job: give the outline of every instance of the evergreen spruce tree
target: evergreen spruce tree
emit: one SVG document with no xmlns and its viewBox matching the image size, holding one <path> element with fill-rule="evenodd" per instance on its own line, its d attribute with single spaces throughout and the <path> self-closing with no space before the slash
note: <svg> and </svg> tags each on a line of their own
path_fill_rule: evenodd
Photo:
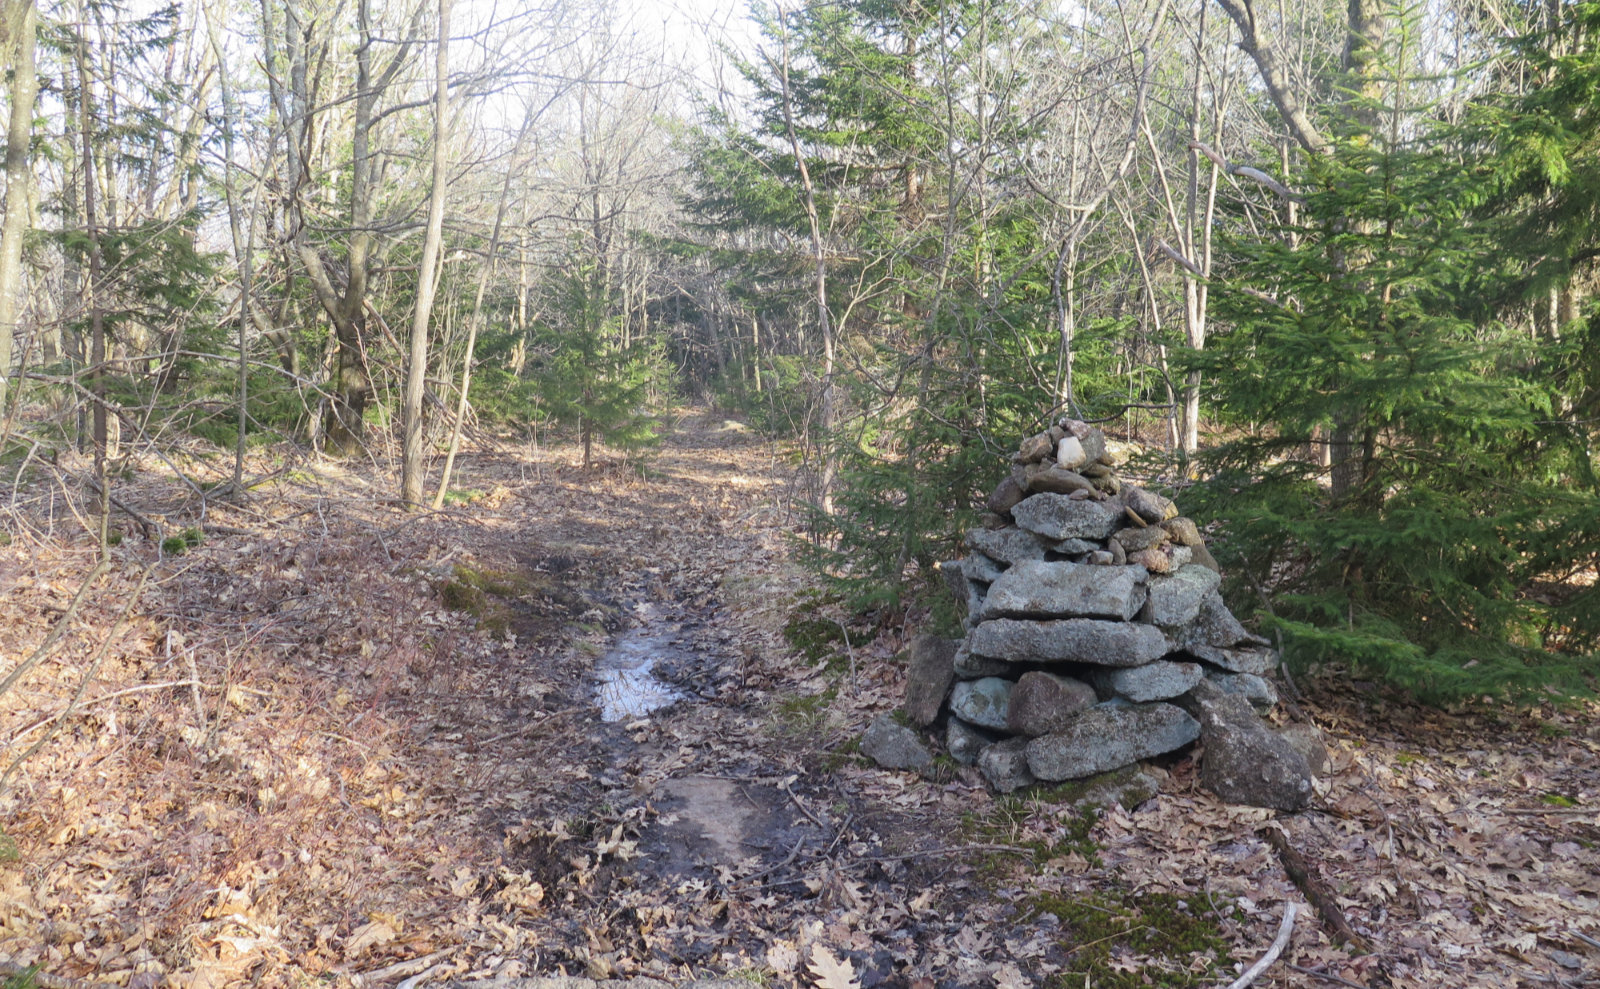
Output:
<svg viewBox="0 0 1600 989">
<path fill-rule="evenodd" d="M 1206 373 L 1218 411 L 1229 419 L 1237 437 L 1210 454 L 1211 478 L 1185 499 L 1189 510 L 1224 523 L 1218 553 L 1240 599 L 1261 592 L 1290 662 L 1342 663 L 1432 701 L 1586 690 L 1597 628 L 1539 589 L 1558 558 L 1580 566 L 1587 551 L 1571 543 L 1572 526 L 1592 525 L 1594 501 L 1548 444 L 1555 401 L 1534 342 L 1491 316 L 1482 302 L 1500 280 L 1498 229 L 1477 216 L 1495 186 L 1487 169 L 1462 166 L 1453 136 L 1439 130 L 1402 143 L 1358 131 L 1344 134 L 1331 153 L 1310 163 L 1311 185 L 1293 236 L 1230 245 L 1243 262 L 1215 298 L 1219 317 L 1232 328 L 1187 361 Z M 1335 422 L 1348 425 L 1357 444 L 1351 485 L 1338 495 L 1314 447 Z"/>
<path fill-rule="evenodd" d="M 659 342 L 642 338 L 626 339 L 620 319 L 610 314 L 610 299 L 600 267 L 591 261 L 574 262 L 555 277 L 556 311 L 535 338 L 538 354 L 533 373 L 550 420 L 577 428 L 583 445 L 583 467 L 591 467 L 593 443 L 598 440 L 631 452 L 657 443 L 656 420 L 649 410 L 650 394 L 665 376 Z"/>
</svg>

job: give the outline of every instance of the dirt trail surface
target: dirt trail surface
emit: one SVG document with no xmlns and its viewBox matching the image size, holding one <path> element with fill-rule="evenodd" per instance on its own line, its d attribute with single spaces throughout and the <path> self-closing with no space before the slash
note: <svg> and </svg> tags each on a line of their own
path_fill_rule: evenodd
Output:
<svg viewBox="0 0 1600 989">
<path fill-rule="evenodd" d="M 315 462 L 285 465 L 240 504 L 202 499 L 150 462 L 121 484 L 118 498 L 151 525 L 194 528 L 187 553 L 161 556 L 127 511 L 113 565 L 76 599 L 95 553 L 66 511 L 62 477 L 43 471 L 15 500 L 0 561 L 0 655 L 41 659 L 0 702 L 7 760 L 48 739 L 11 778 L 1 811 L 0 956 L 57 976 L 132 987 L 491 984 L 508 987 L 681 984 L 699 976 L 812 987 L 1214 986 L 1227 983 L 1271 942 L 1286 901 L 1304 902 L 1260 830 L 1272 814 L 1222 805 L 1199 788 L 1189 755 L 1150 767 L 1161 791 L 1128 807 L 1078 810 L 1072 787 L 996 801 L 970 771 L 943 762 L 924 775 L 876 770 L 853 750 L 862 727 L 902 699 L 904 639 L 926 616 L 843 613 L 790 560 L 789 536 L 802 527 L 784 451 L 718 415 L 688 414 L 647 466 L 579 469 L 574 449 L 504 450 L 466 457 L 462 499 L 440 512 L 407 514 L 381 502 L 394 485 L 376 472 Z M 1302 711 L 1324 729 L 1334 759 L 1313 811 L 1277 821 L 1375 953 L 1340 948 L 1308 910 L 1281 961 L 1255 985 L 1586 985 L 1600 980 L 1600 710 L 1459 716 L 1419 712 L 1361 692 L 1337 701 L 1312 686 Z M 678 699 L 670 707 L 605 721 L 597 671 L 647 663 Z M 72 713 L 56 722 L 87 672 L 94 673 Z"/>
</svg>

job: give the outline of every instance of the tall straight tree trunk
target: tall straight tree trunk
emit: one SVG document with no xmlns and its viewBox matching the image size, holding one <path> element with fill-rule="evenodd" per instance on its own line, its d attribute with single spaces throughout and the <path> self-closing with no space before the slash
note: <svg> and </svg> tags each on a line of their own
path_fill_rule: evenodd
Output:
<svg viewBox="0 0 1600 989">
<path fill-rule="evenodd" d="M 531 129 L 535 118 L 530 109 L 519 134 L 504 179 L 484 265 L 479 275 L 470 316 L 458 399 L 445 464 L 432 504 L 434 510 L 440 509 L 446 496 L 459 447 L 468 404 L 476 340 L 481 324 L 483 306 L 487 285 L 495 270 L 505 219 L 510 207 L 512 180 L 517 174 L 516 163 L 522 152 L 524 142 Z"/>
<path fill-rule="evenodd" d="M 423 500 L 423 403 L 428 351 L 428 328 L 436 292 L 447 176 L 448 55 L 451 0 L 439 0 L 433 138 L 432 174 L 427 227 L 419 269 L 415 311 L 411 329 L 410 350 L 404 399 L 401 500 L 406 507 L 421 507 Z"/>
<path fill-rule="evenodd" d="M 204 11 L 209 43 L 218 68 L 223 109 L 224 165 L 224 186 L 231 239 L 240 272 L 240 294 L 237 327 L 237 424 L 233 480 L 233 496 L 243 496 L 243 469 L 247 436 L 248 412 L 248 328 L 253 320 L 252 295 L 253 280 L 254 216 L 249 217 L 250 234 L 246 236 L 235 161 L 235 140 L 239 116 L 229 65 L 225 55 L 220 25 L 227 17 L 227 0 L 217 0 L 220 12 L 207 5 Z"/>
<path fill-rule="evenodd" d="M 780 70 L 782 106 L 786 130 L 801 182 L 815 268 L 814 286 L 817 317 L 823 350 L 823 371 L 818 429 L 822 463 L 820 503 L 823 513 L 832 514 L 837 458 L 832 438 L 835 415 L 835 341 L 827 299 L 827 266 L 813 184 L 794 123 L 789 79 L 790 55 L 787 26 L 785 26 Z M 787 16 L 781 6 L 778 11 L 780 22 Z"/>
<path fill-rule="evenodd" d="M 4 23 L 12 68 L 11 103 L 6 146 L 4 220 L 0 230 L 0 408 L 5 405 L 16 333 L 18 304 L 21 287 L 21 261 L 22 243 L 29 226 L 32 175 L 29 154 L 35 103 L 38 89 L 35 59 L 37 12 L 34 0 L 8 0 L 4 9 Z"/>
<path fill-rule="evenodd" d="M 87 34 L 83 32 L 77 39 L 74 49 L 79 92 L 79 131 L 83 186 L 83 212 L 89 259 L 88 283 L 85 292 L 91 322 L 90 385 L 94 456 L 94 478 L 98 488 L 99 506 L 99 536 L 103 554 L 108 551 L 110 495 L 107 465 L 108 428 L 105 395 L 106 336 L 101 298 L 103 261 L 99 238 L 97 211 L 97 182 L 92 140 L 92 96 Z M 89 21 L 86 10 L 82 10 L 81 28 L 86 33 Z"/>
</svg>

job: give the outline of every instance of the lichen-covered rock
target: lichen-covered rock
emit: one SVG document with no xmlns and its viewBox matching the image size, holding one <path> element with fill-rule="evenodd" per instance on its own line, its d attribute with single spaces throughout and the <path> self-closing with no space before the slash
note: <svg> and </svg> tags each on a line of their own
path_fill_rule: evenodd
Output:
<svg viewBox="0 0 1600 989">
<path fill-rule="evenodd" d="M 1111 536 L 1112 540 L 1120 544 L 1126 552 L 1134 552 L 1157 546 L 1169 540 L 1169 535 L 1163 528 L 1156 526 L 1141 527 L 1134 526 L 1119 530 Z"/>
<path fill-rule="evenodd" d="M 1016 461 L 1025 464 L 1039 461 L 1054 453 L 1055 441 L 1049 432 L 1043 432 L 1029 437 L 1020 443 Z"/>
<path fill-rule="evenodd" d="M 1072 662 L 1118 667 L 1138 666 L 1162 657 L 1171 651 L 1167 638 L 1158 627 L 1139 623 L 1083 619 L 1032 621 L 1012 619 L 995 619 L 982 622 L 969 634 L 964 647 L 974 656 L 1007 659 L 1013 662 Z"/>
<path fill-rule="evenodd" d="M 1012 515 L 1018 526 L 1050 540 L 1073 538 L 1104 540 L 1112 533 L 1117 516 L 1094 500 L 1073 498 L 1069 495 L 1050 492 L 1042 492 L 1028 497 L 1012 508 Z"/>
<path fill-rule="evenodd" d="M 1136 485 L 1127 485 L 1120 491 L 1119 498 L 1126 507 L 1146 523 L 1154 525 L 1178 515 L 1176 505 L 1169 499 Z"/>
<path fill-rule="evenodd" d="M 1173 542 L 1186 546 L 1202 545 L 1204 541 L 1195 523 L 1187 517 L 1179 516 L 1167 520 L 1161 523 L 1161 527 L 1166 531 Z"/>
<path fill-rule="evenodd" d="M 1099 706 L 1083 712 L 1061 731 L 1036 738 L 1027 744 L 1029 770 L 1040 779 L 1055 781 L 1087 777 L 1177 749 L 1195 740 L 1199 736 L 1200 725 L 1183 710 L 1170 704 L 1156 703 L 1130 706 Z"/>
<path fill-rule="evenodd" d="M 1267 648 L 1242 648 L 1232 649 L 1192 645 L 1185 648 L 1185 652 L 1225 671 L 1261 675 L 1269 673 L 1277 666 L 1278 657 L 1275 651 Z"/>
<path fill-rule="evenodd" d="M 1089 479 L 1076 472 L 1054 465 L 1041 465 L 1030 465 L 1025 472 L 1027 488 L 1030 492 L 1069 494 L 1078 491 L 1093 492 L 1095 488 Z"/>
<path fill-rule="evenodd" d="M 999 731 L 1006 730 L 1009 705 L 1009 698 L 1014 686 L 1013 682 L 997 677 L 988 677 L 977 680 L 957 682 L 951 693 L 950 709 L 955 716 L 974 725 Z"/>
<path fill-rule="evenodd" d="M 1147 702 L 1167 700 L 1187 693 L 1206 676 L 1200 664 L 1165 661 L 1157 661 L 1141 666 L 1121 669 L 1098 671 L 1092 676 L 1095 689 L 1104 697 L 1119 696 L 1135 702 Z"/>
<path fill-rule="evenodd" d="M 873 721 L 861 739 L 861 750 L 879 766 L 888 769 L 920 769 L 932 763 L 932 756 L 915 732 L 904 726 L 897 724 L 887 715 L 881 715 Z"/>
<path fill-rule="evenodd" d="M 1053 552 L 1069 556 L 1075 556 L 1100 551 L 1101 547 L 1099 543 L 1081 539 L 1066 539 L 1051 544 L 1048 548 Z"/>
<path fill-rule="evenodd" d="M 948 721 L 946 729 L 946 748 L 951 757 L 960 764 L 970 766 L 975 764 L 982 749 L 996 741 L 996 736 L 952 716 Z"/>
<path fill-rule="evenodd" d="M 1029 770 L 1026 752 L 1027 739 L 1016 738 L 999 741 L 984 748 L 979 755 L 977 765 L 991 788 L 1000 793 L 1009 793 L 1035 783 L 1035 779 Z"/>
<path fill-rule="evenodd" d="M 994 579 L 986 598 L 983 618 L 1049 618 L 1100 617 L 1129 621 L 1145 605 L 1148 574 L 1142 567 L 1107 567 L 1065 562 L 1024 561 L 1015 565 Z"/>
<path fill-rule="evenodd" d="M 1047 734 L 1064 728 L 1073 717 L 1093 706 L 1097 700 L 1095 689 L 1081 680 L 1038 671 L 1029 671 L 1019 679 L 1010 696 L 1007 727 L 1014 734 L 1031 737 Z"/>
<path fill-rule="evenodd" d="M 1004 571 L 998 562 L 978 551 L 972 551 L 961 562 L 964 575 L 970 580 L 985 583 L 990 583 L 999 578 Z"/>
<path fill-rule="evenodd" d="M 1260 675 L 1249 673 L 1234 673 L 1219 671 L 1212 671 L 1205 677 L 1225 693 L 1243 697 L 1255 708 L 1271 708 L 1278 703 L 1279 697 L 1276 688 Z"/>
<path fill-rule="evenodd" d="M 1011 565 L 1028 560 L 1043 560 L 1046 550 L 1045 545 L 1033 534 L 1014 527 L 1008 527 L 999 530 L 977 529 L 968 532 L 966 538 L 968 546 L 995 561 Z"/>
<path fill-rule="evenodd" d="M 1220 565 L 1205 545 L 1203 543 L 1190 546 L 1192 562 L 1205 567 L 1220 574 Z"/>
<path fill-rule="evenodd" d="M 1144 567 L 1149 572 L 1153 575 L 1159 575 L 1166 574 L 1174 569 L 1172 557 L 1160 549 L 1152 547 L 1127 554 L 1127 563 Z"/>
<path fill-rule="evenodd" d="M 903 710 L 914 727 L 926 727 L 936 720 L 955 678 L 953 662 L 957 647 L 956 642 L 934 635 L 917 635 L 909 645 L 906 695 Z"/>
<path fill-rule="evenodd" d="M 1188 622 L 1166 628 L 1176 648 L 1185 649 L 1192 645 L 1231 648 L 1243 644 L 1266 645 L 1266 641 L 1253 635 L 1242 625 L 1228 608 L 1217 591 L 1213 590 L 1203 598 L 1195 617 Z"/>
<path fill-rule="evenodd" d="M 1026 493 L 1015 477 L 1008 476 L 995 488 L 986 501 L 986 506 L 988 510 L 998 515 L 1005 516 L 1009 515 L 1013 507 L 1026 497 Z"/>
<path fill-rule="evenodd" d="M 970 640 L 964 640 L 958 648 L 953 661 L 953 669 L 956 676 L 962 679 L 978 679 L 1011 673 L 1012 667 L 1010 663 L 1002 659 L 974 655 L 970 649 Z"/>
<path fill-rule="evenodd" d="M 1305 758 L 1309 769 L 1313 776 L 1322 776 L 1327 773 L 1330 763 L 1329 753 L 1320 731 L 1312 724 L 1294 724 L 1278 730 L 1278 734 Z"/>
<path fill-rule="evenodd" d="M 1199 615 L 1202 605 L 1210 594 L 1216 590 L 1220 582 L 1220 575 L 1204 566 L 1188 565 L 1178 569 L 1169 575 L 1151 577 L 1148 583 L 1149 591 L 1146 603 L 1139 614 L 1139 620 L 1162 626 L 1179 626 L 1191 622 Z"/>
<path fill-rule="evenodd" d="M 1313 792 L 1311 771 L 1303 755 L 1260 720 L 1244 697 L 1224 693 L 1213 684 L 1203 681 L 1189 695 L 1199 712 L 1204 750 L 1201 766 L 1201 783 L 1226 802 L 1291 811 L 1302 809 L 1309 803 Z"/>
</svg>

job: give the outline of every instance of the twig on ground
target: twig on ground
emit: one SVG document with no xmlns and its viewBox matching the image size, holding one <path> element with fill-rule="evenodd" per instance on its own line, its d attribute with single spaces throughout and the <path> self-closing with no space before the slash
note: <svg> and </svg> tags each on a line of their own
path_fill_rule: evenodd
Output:
<svg viewBox="0 0 1600 989">
<path fill-rule="evenodd" d="M 1243 989 L 1250 985 L 1278 959 L 1291 938 L 1297 910 L 1296 904 L 1292 902 L 1285 902 L 1283 916 L 1278 932 L 1274 940 L 1263 956 L 1229 985 L 1227 989 Z"/>
<path fill-rule="evenodd" d="M 458 951 L 463 946 L 455 945 L 430 954 L 402 961 L 374 970 L 358 973 L 350 973 L 351 982 L 358 988 L 399 976 L 411 975 L 421 970 L 429 968 L 439 961 Z"/>
<path fill-rule="evenodd" d="M 203 689 L 217 689 L 216 687 L 207 685 L 194 680 L 180 680 L 138 685 L 96 697 L 78 706 L 77 710 L 81 712 L 101 703 L 132 694 L 154 690 L 191 686 Z M 27 735 L 54 720 L 58 715 L 52 714 L 31 724 L 15 733 L 10 740 L 10 744 L 14 744 Z"/>
<path fill-rule="evenodd" d="M 1035 850 L 1017 846 L 997 844 L 977 844 L 958 847 L 936 848 L 901 854 L 862 857 L 857 861 L 876 862 L 901 861 L 923 857 L 958 855 L 969 852 L 990 851 L 1000 851 L 1031 855 Z"/>
<path fill-rule="evenodd" d="M 1355 947 L 1363 953 L 1371 953 L 1374 949 L 1369 941 L 1354 931 L 1334 898 L 1311 872 L 1305 858 L 1290 845 L 1287 835 L 1277 826 L 1269 826 L 1258 832 L 1276 849 L 1287 874 L 1301 890 L 1323 920 L 1332 930 L 1335 937 Z"/>
<path fill-rule="evenodd" d="M 1600 815 L 1600 808 L 1592 807 L 1570 807 L 1551 806 L 1540 808 L 1502 808 L 1490 809 L 1489 812 L 1520 816 L 1557 815 L 1565 814 L 1592 815 Z"/>
<path fill-rule="evenodd" d="M 1600 948 L 1600 941 L 1581 932 L 1574 930 L 1568 932 L 1573 936 L 1593 947 Z"/>
<path fill-rule="evenodd" d="M 784 788 L 789 797 L 802 812 L 808 818 L 820 828 L 826 831 L 830 829 L 828 824 L 823 821 L 807 807 L 793 791 L 790 785 L 786 784 Z"/>
<path fill-rule="evenodd" d="M 1355 982 L 1334 974 L 1319 970 L 1300 966 L 1285 962 L 1285 968 L 1326 981 L 1356 989 L 1369 989 L 1364 984 Z"/>
<path fill-rule="evenodd" d="M 803 844 L 804 838 L 797 841 L 787 857 L 782 861 L 774 865 L 745 877 L 729 889 L 731 890 L 740 890 L 749 888 L 743 884 L 761 878 L 786 867 L 796 859 Z"/>
</svg>

